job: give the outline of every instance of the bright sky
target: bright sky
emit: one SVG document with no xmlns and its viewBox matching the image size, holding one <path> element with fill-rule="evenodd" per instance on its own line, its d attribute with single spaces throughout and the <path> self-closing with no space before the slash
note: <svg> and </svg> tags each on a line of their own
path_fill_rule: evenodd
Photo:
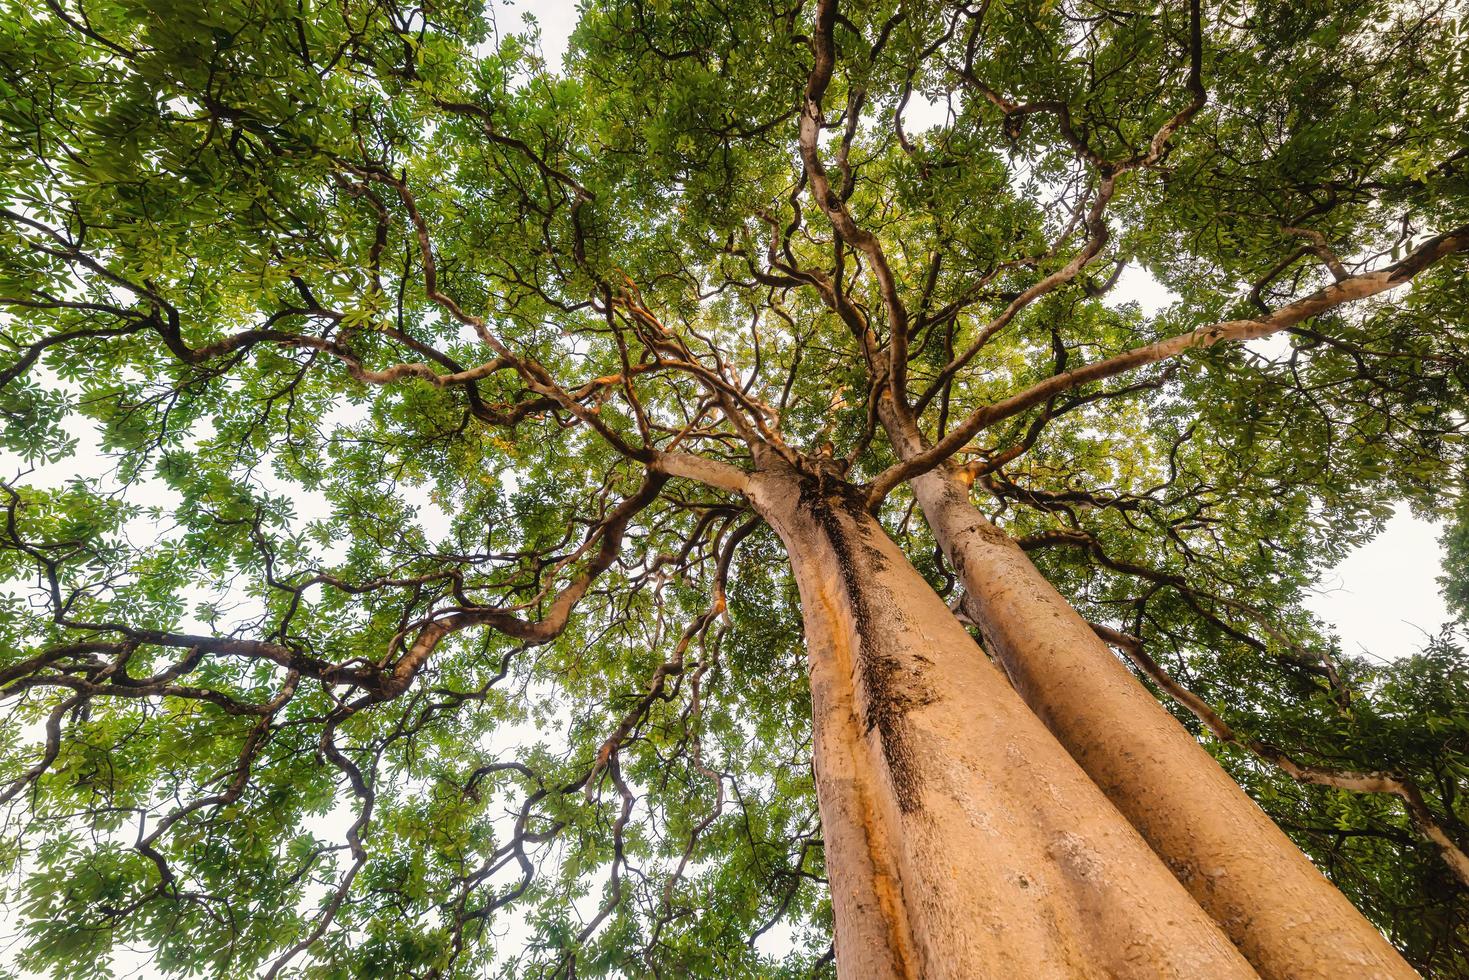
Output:
<svg viewBox="0 0 1469 980">
<path fill-rule="evenodd" d="M 1428 634 L 1433 634 L 1451 618 L 1435 578 L 1442 573 L 1443 550 L 1438 541 L 1443 529 L 1399 509 L 1380 536 L 1357 550 L 1318 584 L 1319 591 L 1307 604 L 1311 611 L 1336 627 L 1345 654 L 1365 654 L 1394 659 L 1420 650 Z"/>
<path fill-rule="evenodd" d="M 559 67 L 567 46 L 567 39 L 577 21 L 578 13 L 576 0 L 490 0 L 489 6 L 494 12 L 498 29 L 502 32 L 513 33 L 523 30 L 523 16 L 528 13 L 535 17 L 542 30 L 542 52 L 551 68 Z"/>
</svg>

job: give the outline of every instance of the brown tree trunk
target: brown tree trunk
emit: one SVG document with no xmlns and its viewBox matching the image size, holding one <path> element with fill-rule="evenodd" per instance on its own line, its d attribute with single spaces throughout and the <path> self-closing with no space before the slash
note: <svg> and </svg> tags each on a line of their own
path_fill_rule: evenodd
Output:
<svg viewBox="0 0 1469 980">
<path fill-rule="evenodd" d="M 1412 978 L 1418 974 L 1133 676 L 1008 536 L 988 521 L 970 501 L 968 482 L 942 467 L 911 481 L 925 518 L 968 593 L 966 610 L 981 628 L 989 651 L 1002 666 L 1022 698 L 1245 954 L 1262 977 L 1278 980 L 1356 977 Z"/>
<path fill-rule="evenodd" d="M 817 789 L 836 920 L 837 963 L 841 977 L 1006 978 L 1022 977 L 1251 978 L 1254 970 L 1024 704 L 845 484 L 781 469 L 753 475 L 745 492 L 786 544 L 800 592 L 812 686 Z"/>
</svg>

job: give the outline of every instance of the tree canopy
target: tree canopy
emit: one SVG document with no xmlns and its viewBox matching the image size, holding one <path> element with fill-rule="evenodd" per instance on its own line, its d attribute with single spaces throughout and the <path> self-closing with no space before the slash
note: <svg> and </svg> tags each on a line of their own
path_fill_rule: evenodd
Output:
<svg viewBox="0 0 1469 980">
<path fill-rule="evenodd" d="M 1452 629 L 1393 663 L 1351 656 L 1301 602 L 1320 574 L 1378 531 L 1395 506 L 1451 522 L 1446 588 L 1461 613 L 1469 599 L 1469 274 L 1469 16 L 1460 4 L 1398 0 L 1156 4 L 1133 0 L 987 0 L 983 3 L 588 0 L 563 67 L 545 63 L 533 27 L 502 22 L 482 4 L 296 0 L 0 0 L 0 416 L 12 470 L 0 473 L 0 676 L 4 902 L 20 931 L 18 966 L 58 977 L 104 975 L 120 950 L 143 949 L 160 975 L 445 976 L 804 976 L 829 969 L 831 938 L 798 601 L 780 542 L 739 493 L 738 477 L 774 454 L 848 480 L 932 585 L 962 613 L 961 595 L 904 481 L 942 465 L 972 481 L 974 497 L 1418 969 L 1447 978 L 1469 970 L 1469 655 Z M 882 398 L 909 409 L 925 451 L 900 455 L 879 418 Z M 1176 297 L 1157 311 L 1115 297 L 1143 269 Z"/>
</svg>

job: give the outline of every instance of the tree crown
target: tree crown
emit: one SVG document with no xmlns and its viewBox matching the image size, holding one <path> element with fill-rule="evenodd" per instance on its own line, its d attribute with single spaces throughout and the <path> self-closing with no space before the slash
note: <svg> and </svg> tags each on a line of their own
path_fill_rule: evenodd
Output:
<svg viewBox="0 0 1469 980">
<path fill-rule="evenodd" d="M 849 482 L 940 591 L 954 590 L 903 482 L 938 465 L 956 470 L 1082 611 L 1179 665 L 1203 696 L 1230 704 L 1236 726 L 1306 758 L 1407 772 L 1428 787 L 1435 817 L 1462 831 L 1463 660 L 1450 638 L 1391 670 L 1342 659 L 1299 601 L 1319 572 L 1375 531 L 1397 502 L 1446 516 L 1464 479 L 1469 23 L 1456 7 L 1412 2 L 1178 6 L 1137 3 L 587 3 L 561 70 L 476 4 L 0 2 L 0 403 L 4 447 L 28 470 L 2 486 L 0 688 L 12 721 L 0 766 L 27 968 L 91 974 L 122 944 L 154 949 L 161 970 L 425 976 L 484 970 L 798 975 L 826 962 L 828 920 L 796 599 L 779 546 L 738 492 L 749 471 L 783 465 Z M 1452 970 L 1465 899 L 1425 849 L 1414 873 L 1385 871 L 1409 824 L 1381 806 L 1283 784 L 1236 758 L 1258 794 L 1297 815 L 1307 840 L 1336 824 L 1372 828 L 1342 873 L 1386 923 L 1429 890 L 1436 919 L 1391 926 L 1421 964 Z M 1114 298 L 1142 268 L 1174 294 L 1161 310 Z M 76 479 L 51 479 L 81 454 L 104 462 Z M 897 451 L 894 428 L 915 433 L 921 452 Z"/>
</svg>

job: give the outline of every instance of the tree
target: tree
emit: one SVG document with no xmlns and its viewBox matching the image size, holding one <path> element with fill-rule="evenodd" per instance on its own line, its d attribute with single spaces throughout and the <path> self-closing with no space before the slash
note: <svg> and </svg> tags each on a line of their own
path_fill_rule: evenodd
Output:
<svg viewBox="0 0 1469 980">
<path fill-rule="evenodd" d="M 7 481 L 3 548 L 6 843 L 29 969 L 95 974 L 120 945 L 144 946 L 161 972 L 398 976 L 577 974 L 935 976 L 1412 976 L 1451 975 L 1464 964 L 1463 664 L 1447 636 L 1423 658 L 1383 671 L 1340 656 L 1300 599 L 1319 571 L 1376 530 L 1396 502 L 1446 515 L 1462 487 L 1469 210 L 1469 21 L 1457 7 L 1397 2 L 1203 7 L 1076 3 L 588 3 L 563 72 L 475 5 L 80 3 L 4 6 L 0 400 L 6 448 L 31 465 L 66 465 L 90 430 L 110 468 L 90 478 Z M 1138 265 L 1179 297 L 1156 315 L 1107 296 Z M 1357 902 L 1330 885 L 1240 782 Z M 919 132 L 909 108 L 922 103 L 942 119 Z M 760 945 L 780 925 L 787 953 Z"/>
</svg>

